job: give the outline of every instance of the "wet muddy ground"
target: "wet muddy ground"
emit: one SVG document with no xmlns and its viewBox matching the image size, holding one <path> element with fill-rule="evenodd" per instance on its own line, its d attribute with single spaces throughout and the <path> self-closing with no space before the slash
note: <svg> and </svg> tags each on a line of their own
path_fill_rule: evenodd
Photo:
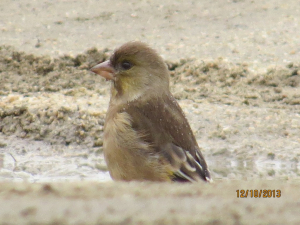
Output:
<svg viewBox="0 0 300 225">
<path fill-rule="evenodd" d="M 80 2 L 28 2 L 2 1 L 0 29 L 1 36 L 0 43 L 0 224 L 254 224 L 299 224 L 300 152 L 300 40 L 298 29 L 300 17 L 294 1 L 262 1 L 258 3 L 243 1 L 222 2 L 205 1 L 201 4 L 192 1 L 179 7 L 179 2 L 167 2 L 163 5 L 155 0 L 151 6 L 141 1 L 125 4 L 116 2 L 112 4 L 94 1 Z M 112 182 L 107 171 L 102 152 L 102 138 L 104 118 L 109 100 L 109 83 L 88 71 L 93 65 L 108 58 L 113 48 L 127 41 L 136 39 L 143 40 L 158 50 L 165 58 L 170 70 L 172 92 L 185 112 L 212 173 L 214 183 L 208 185 L 203 183 L 186 185 L 151 183 L 120 183 Z M 256 190 L 281 190 L 281 196 L 237 198 L 237 190 Z M 98 17 L 93 9 L 102 4 Z M 131 32 L 121 32 L 124 24 Z M 8 17 L 12 11 L 16 12 L 13 17 Z M 166 35 L 165 29 L 171 33 Z"/>
<path fill-rule="evenodd" d="M 172 91 L 185 112 L 207 159 L 215 179 L 240 179 L 244 177 L 269 179 L 280 178 L 286 179 L 297 178 L 299 174 L 298 160 L 300 149 L 300 96 L 299 92 L 300 78 L 300 67 L 295 63 L 279 69 L 269 69 L 265 74 L 257 74 L 250 72 L 246 65 L 231 64 L 218 60 L 209 62 L 188 60 L 182 60 L 178 62 L 167 62 L 171 71 L 171 83 Z M 46 57 L 39 57 L 16 51 L 9 47 L 1 46 L 1 82 L 0 87 L 2 92 L 0 118 L 2 155 L 4 168 L 10 168 L 11 176 L 17 179 L 15 172 L 21 172 L 24 177 L 26 173 L 30 181 L 37 175 L 42 179 L 65 174 L 66 179 L 70 179 L 68 166 L 72 171 L 76 166 L 86 171 L 77 170 L 78 176 L 94 177 L 98 168 L 105 169 L 102 153 L 102 140 L 103 122 L 109 99 L 109 83 L 100 77 L 94 75 L 88 70 L 99 58 L 102 62 L 108 57 L 105 52 L 92 49 L 76 57 L 66 56 L 51 60 Z M 54 166 L 49 172 L 49 164 Z M 5 176 L 10 176 L 7 170 Z M 59 155 L 65 160 L 60 160 Z M 48 174 L 43 177 L 43 172 Z"/>
</svg>

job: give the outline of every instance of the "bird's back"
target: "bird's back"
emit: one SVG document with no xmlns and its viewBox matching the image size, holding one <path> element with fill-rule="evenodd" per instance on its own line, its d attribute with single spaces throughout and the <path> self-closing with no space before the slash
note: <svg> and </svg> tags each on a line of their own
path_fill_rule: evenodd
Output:
<svg viewBox="0 0 300 225">
<path fill-rule="evenodd" d="M 140 99 L 128 103 L 121 107 L 119 111 L 128 113 L 131 117 L 133 129 L 144 135 L 140 138 L 146 143 L 149 143 L 150 145 L 156 153 L 163 156 L 169 163 L 174 164 L 174 170 L 184 170 L 187 176 L 192 176 L 191 180 L 201 178 L 204 180 L 210 180 L 210 175 L 206 163 L 198 146 L 197 142 L 189 124 L 182 110 L 173 96 L 169 92 L 160 96 Z M 188 180 L 185 178 L 175 173 L 173 175 L 173 179 Z M 196 171 L 188 171 L 189 168 L 185 168 L 184 161 L 193 169 Z M 200 164 L 200 166 L 194 164 Z"/>
</svg>

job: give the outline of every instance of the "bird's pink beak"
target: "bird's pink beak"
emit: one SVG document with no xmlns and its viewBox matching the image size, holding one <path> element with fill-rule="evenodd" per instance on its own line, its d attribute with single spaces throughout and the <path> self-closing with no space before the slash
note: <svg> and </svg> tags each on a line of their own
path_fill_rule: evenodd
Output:
<svg viewBox="0 0 300 225">
<path fill-rule="evenodd" d="M 98 74 L 103 77 L 107 79 L 105 80 L 115 80 L 115 70 L 111 64 L 109 60 L 106 61 L 101 63 L 91 68 L 91 71 L 97 74 Z"/>
</svg>

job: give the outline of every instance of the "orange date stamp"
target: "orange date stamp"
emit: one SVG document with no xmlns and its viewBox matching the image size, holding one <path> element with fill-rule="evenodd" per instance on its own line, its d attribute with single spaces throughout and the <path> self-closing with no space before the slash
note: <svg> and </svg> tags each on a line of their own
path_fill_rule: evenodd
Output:
<svg viewBox="0 0 300 225">
<path fill-rule="evenodd" d="M 280 198 L 281 196 L 281 190 L 273 190 L 269 189 L 259 190 L 255 189 L 249 190 L 240 189 L 242 190 L 237 189 L 239 190 L 236 190 L 237 196 L 237 198 L 272 198 Z"/>
</svg>

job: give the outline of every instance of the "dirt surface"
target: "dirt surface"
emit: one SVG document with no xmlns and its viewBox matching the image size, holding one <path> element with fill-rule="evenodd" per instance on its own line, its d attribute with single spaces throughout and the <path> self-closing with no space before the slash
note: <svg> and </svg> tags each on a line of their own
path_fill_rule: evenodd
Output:
<svg viewBox="0 0 300 225">
<path fill-rule="evenodd" d="M 188 1 L 184 3 L 180 1 L 132 1 L 128 3 L 117 1 L 11 1 L 2 0 L 0 4 L 0 212 L 0 224 L 254 224 L 299 224 L 300 152 L 300 4 L 296 1 Z M 104 119 L 109 99 L 109 83 L 88 71 L 93 65 L 108 58 L 114 48 L 130 40 L 143 40 L 156 49 L 166 59 L 171 75 L 171 90 L 184 110 L 210 168 L 215 183 L 186 185 L 152 183 L 111 183 L 102 154 L 102 136 Z M 281 190 L 281 197 L 264 198 L 258 197 L 237 198 L 236 190 Z"/>
<path fill-rule="evenodd" d="M 117 183 L 81 182 L 41 184 L 15 183 L 2 183 L 0 190 L 0 201 L 1 207 L 0 220 L 5 222 L 4 224 L 215 224 L 299 224 L 299 201 L 294 200 L 300 198 L 300 192 L 289 193 L 299 188 L 299 182 L 261 181 L 227 181 L 210 184 L 186 184 L 150 183 Z M 252 198 L 250 190 L 257 189 L 257 197 L 261 190 L 275 190 L 276 195 L 269 198 L 255 197 L 255 191 Z M 237 198 L 237 191 L 245 188 L 249 189 L 247 198 Z"/>
</svg>

